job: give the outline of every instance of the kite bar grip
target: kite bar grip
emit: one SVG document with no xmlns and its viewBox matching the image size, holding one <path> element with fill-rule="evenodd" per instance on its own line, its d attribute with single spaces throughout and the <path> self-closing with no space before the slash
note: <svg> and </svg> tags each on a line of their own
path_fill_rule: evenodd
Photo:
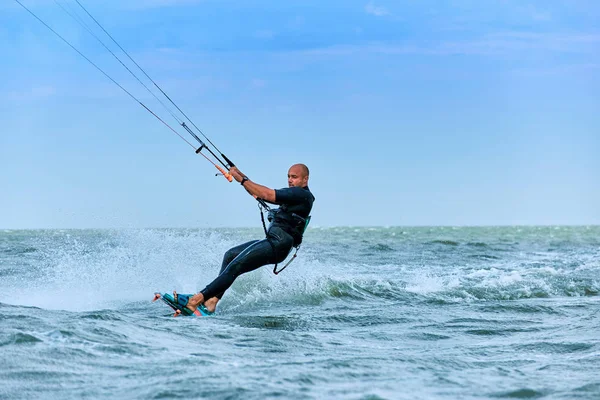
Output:
<svg viewBox="0 0 600 400">
<path fill-rule="evenodd" d="M 232 175 L 225 171 L 224 169 L 217 165 L 215 165 L 215 166 L 228 181 L 231 182 L 233 181 L 233 179 Z"/>
</svg>

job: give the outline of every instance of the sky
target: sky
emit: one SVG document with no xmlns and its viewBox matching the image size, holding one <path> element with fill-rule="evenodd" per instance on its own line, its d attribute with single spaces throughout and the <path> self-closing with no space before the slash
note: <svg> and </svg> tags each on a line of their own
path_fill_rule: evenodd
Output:
<svg viewBox="0 0 600 400">
<path fill-rule="evenodd" d="M 253 180 L 271 188 L 285 187 L 288 166 L 301 161 L 311 168 L 309 185 L 315 196 L 311 226 L 600 225 L 600 2 L 593 0 L 336 0 L 324 1 L 293 0 L 79 0 L 209 138 Z M 238 185 L 215 175 L 216 170 L 190 147 L 14 1 L 0 3 L 0 229 L 72 228 L 223 227 L 261 226 L 257 203 Z M 91 35 L 62 9 L 85 16 L 74 0 L 21 0 L 26 6 L 182 135 L 187 135 L 167 111 Z M 84 21 L 125 62 L 127 57 L 89 20 Z"/>
</svg>

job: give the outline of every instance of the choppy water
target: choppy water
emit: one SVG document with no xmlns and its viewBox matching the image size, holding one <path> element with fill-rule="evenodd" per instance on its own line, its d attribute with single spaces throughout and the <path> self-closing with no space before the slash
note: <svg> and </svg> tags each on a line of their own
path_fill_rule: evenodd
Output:
<svg viewBox="0 0 600 400">
<path fill-rule="evenodd" d="M 244 240 L 260 236 L 260 230 L 226 230 L 0 231 L 0 399 L 59 398 L 155 399 L 162 398 L 259 399 L 275 397 L 305 399 L 501 399 L 524 398 L 565 399 L 600 399 L 600 227 L 554 227 L 440 228 L 367 228 L 309 229 L 298 259 L 277 278 L 268 267 L 240 277 L 222 301 L 215 318 L 170 317 L 170 309 L 160 302 L 150 303 L 154 291 L 195 292 L 217 273 L 223 251 Z"/>
</svg>

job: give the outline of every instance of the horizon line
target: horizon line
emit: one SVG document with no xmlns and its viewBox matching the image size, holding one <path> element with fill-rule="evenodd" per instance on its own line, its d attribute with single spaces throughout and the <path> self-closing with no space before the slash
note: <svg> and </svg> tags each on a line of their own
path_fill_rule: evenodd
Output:
<svg viewBox="0 0 600 400">
<path fill-rule="evenodd" d="M 596 223 L 589 224 L 501 224 L 479 225 L 449 225 L 445 224 L 437 225 L 346 225 L 316 226 L 308 228 L 320 230 L 346 228 L 353 228 L 358 229 L 363 228 L 367 229 L 376 228 L 388 229 L 397 228 L 495 228 L 549 228 L 553 227 L 560 228 L 600 228 L 600 224 Z M 262 229 L 262 226 L 228 226 L 206 227 L 194 226 L 196 227 L 172 227 L 165 226 L 161 227 L 110 227 L 62 228 L 57 227 L 53 228 L 4 228 L 0 227 L 0 231 L 4 232 L 11 231 L 72 231 L 95 230 L 167 230 L 171 229 L 176 230 L 197 230 L 210 229 L 214 230 L 225 229 Z"/>
</svg>

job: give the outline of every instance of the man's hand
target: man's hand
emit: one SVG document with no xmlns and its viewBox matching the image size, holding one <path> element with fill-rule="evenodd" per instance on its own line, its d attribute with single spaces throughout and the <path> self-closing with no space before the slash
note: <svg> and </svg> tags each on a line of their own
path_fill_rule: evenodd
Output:
<svg viewBox="0 0 600 400">
<path fill-rule="evenodd" d="M 234 166 L 229 169 L 229 172 L 232 176 L 237 182 L 241 182 L 244 176 L 245 176 L 238 168 Z"/>
<path fill-rule="evenodd" d="M 269 202 L 275 202 L 276 196 L 275 190 L 269 188 L 261 185 L 249 180 L 247 180 L 243 187 L 251 195 L 256 198 L 260 198 Z M 236 181 L 241 183 L 245 175 L 235 167 L 230 167 L 229 172 Z"/>
</svg>

